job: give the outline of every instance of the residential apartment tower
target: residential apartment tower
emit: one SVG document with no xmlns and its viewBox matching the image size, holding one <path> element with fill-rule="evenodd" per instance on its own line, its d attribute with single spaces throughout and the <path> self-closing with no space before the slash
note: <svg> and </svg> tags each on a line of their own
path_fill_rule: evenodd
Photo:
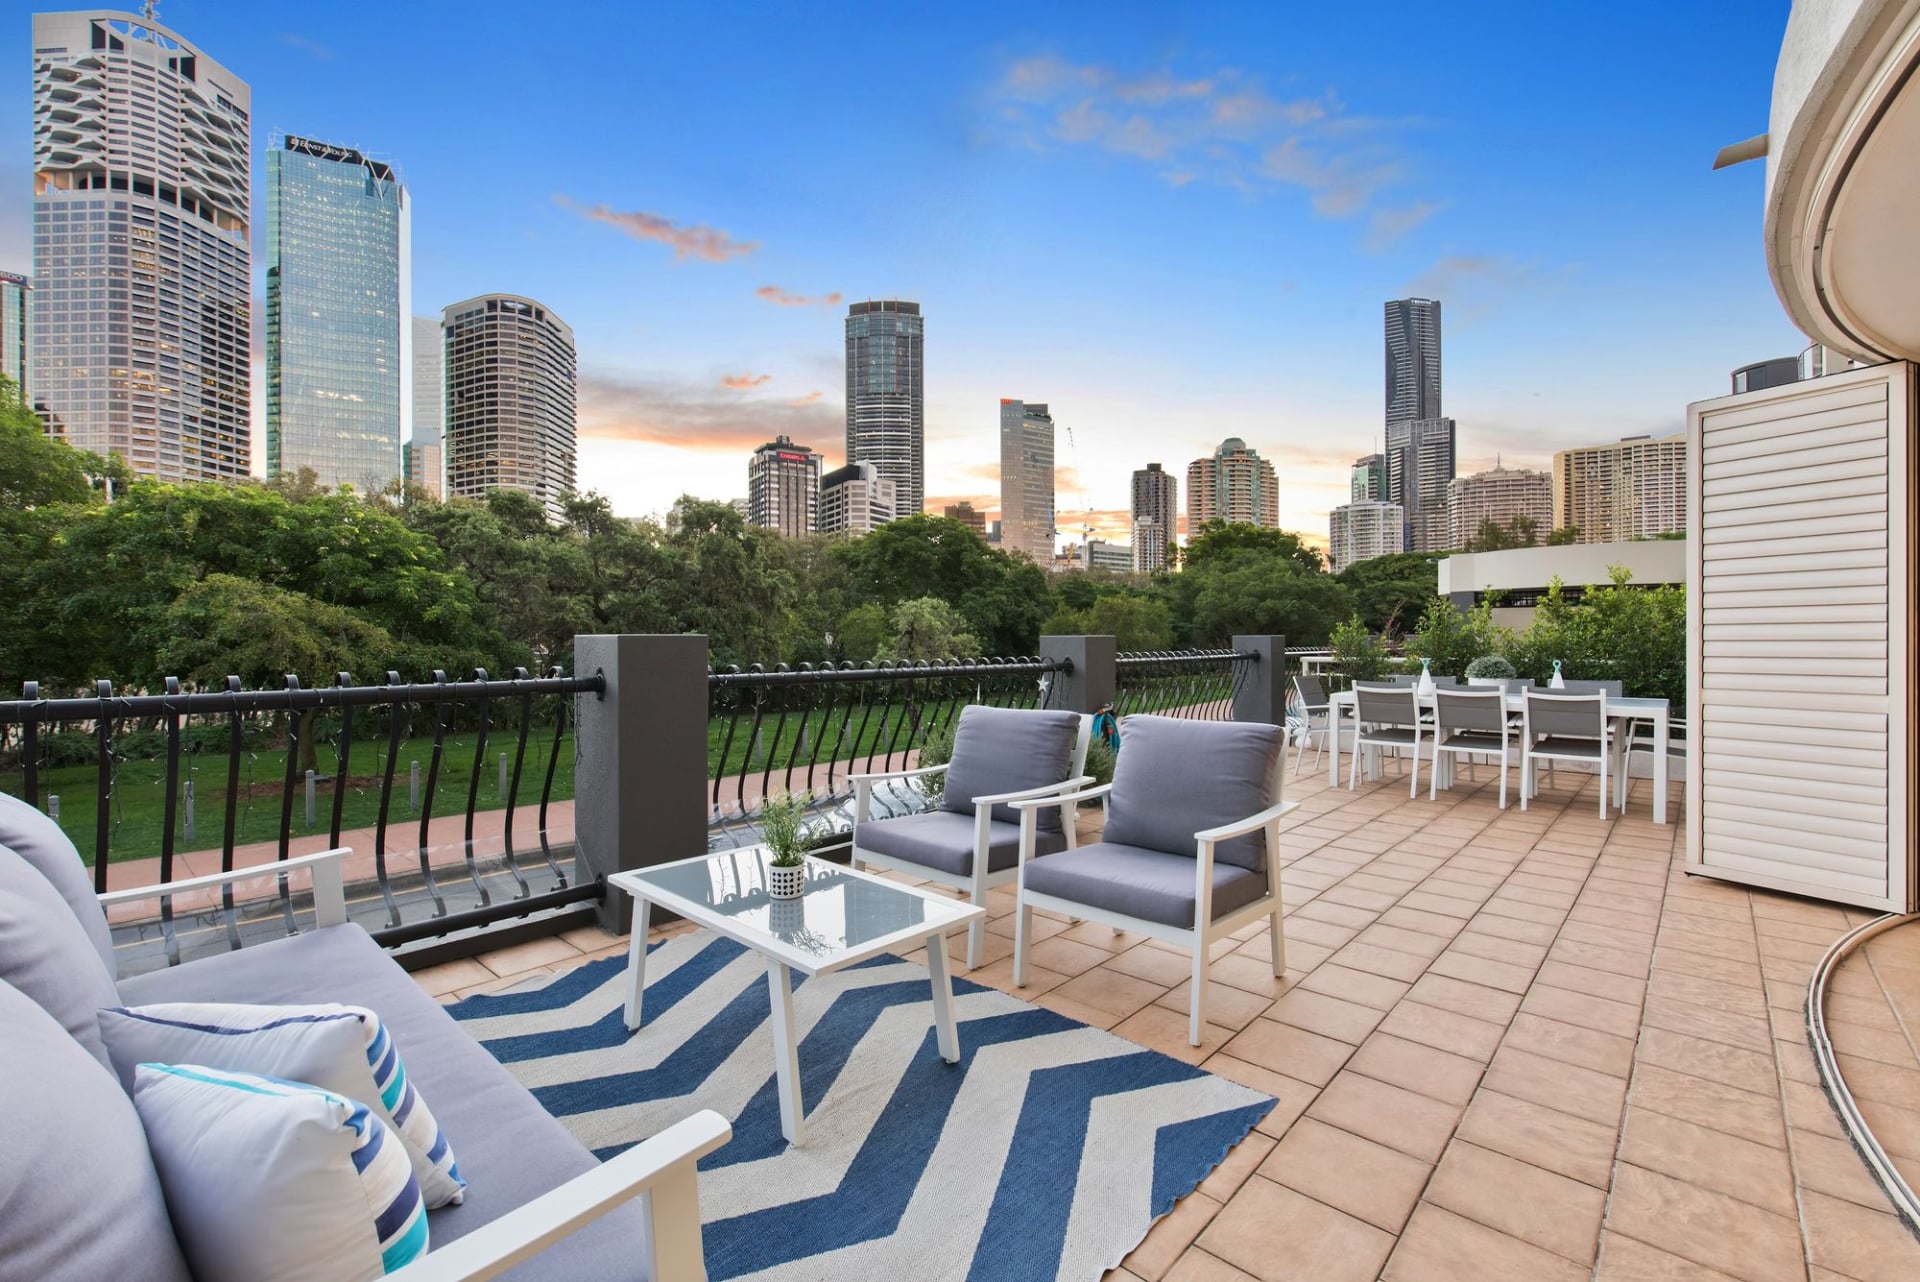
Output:
<svg viewBox="0 0 1920 1282">
<path fill-rule="evenodd" d="M 801 537 L 818 531 L 822 456 L 804 445 L 796 445 L 789 437 L 782 435 L 755 450 L 748 465 L 747 519 L 751 524 L 772 529 L 788 537 Z"/>
<path fill-rule="evenodd" d="M 1207 521 L 1250 524 L 1272 528 L 1279 528 L 1279 501 L 1277 477 L 1271 463 L 1263 459 L 1240 438 L 1227 438 L 1211 456 L 1191 462 L 1188 473 L 1188 536 L 1197 536 L 1200 526 Z"/>
<path fill-rule="evenodd" d="M 919 303 L 892 299 L 851 304 L 845 324 L 846 352 L 846 456 L 849 462 L 873 462 L 881 475 L 894 483 L 900 516 L 921 512 L 924 500 L 924 321 Z"/>
<path fill-rule="evenodd" d="M 1020 553 L 1041 566 L 1050 565 L 1054 559 L 1055 507 L 1054 462 L 1055 454 L 1054 423 L 1046 404 L 1004 398 L 1000 402 L 1000 464 L 1002 545 L 1006 550 Z"/>
<path fill-rule="evenodd" d="M 1576 543 L 1624 542 L 1685 531 L 1687 524 L 1686 484 L 1686 434 L 1667 437 L 1633 436 L 1611 444 L 1561 451 L 1553 457 L 1552 526 L 1557 529 L 1572 527 L 1577 530 Z"/>
<path fill-rule="evenodd" d="M 516 295 L 488 294 L 454 304 L 443 313 L 446 421 L 445 436 L 447 487 L 450 497 L 482 498 L 494 488 L 518 488 L 537 498 L 553 521 L 563 516 L 563 500 L 575 490 L 577 410 L 576 354 L 572 329 L 540 302 Z"/>
<path fill-rule="evenodd" d="M 1178 483 L 1174 475 L 1165 471 L 1160 463 L 1149 463 L 1146 467 L 1133 472 L 1131 483 L 1131 506 L 1133 570 L 1144 573 L 1166 568 L 1169 546 L 1176 538 L 1178 506 Z"/>
</svg>

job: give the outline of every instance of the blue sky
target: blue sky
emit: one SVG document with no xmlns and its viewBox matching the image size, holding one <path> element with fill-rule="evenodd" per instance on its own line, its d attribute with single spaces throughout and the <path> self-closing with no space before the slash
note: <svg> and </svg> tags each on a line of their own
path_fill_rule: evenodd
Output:
<svg viewBox="0 0 1920 1282">
<path fill-rule="evenodd" d="M 720 498 L 745 492 L 745 453 L 781 430 L 839 460 L 843 439 L 842 303 L 870 296 L 917 298 L 927 311 L 928 499 L 997 507 L 997 399 L 1047 400 L 1058 424 L 1060 526 L 1112 525 L 1133 468 L 1154 460 L 1177 472 L 1227 435 L 1241 435 L 1280 470 L 1283 524 L 1323 539 L 1326 509 L 1344 498 L 1347 463 L 1378 440 L 1382 408 L 1381 302 L 1416 292 L 1445 302 L 1445 410 L 1459 421 L 1461 467 L 1545 465 L 1553 448 L 1681 427 L 1686 402 L 1726 392 L 1731 367 L 1802 347 L 1771 293 L 1761 253 L 1761 166 L 1709 172 L 1717 148 L 1763 130 L 1786 3 L 1372 5 L 601 5 L 464 3 L 280 5 L 165 0 L 160 19 L 252 84 L 256 156 L 282 130 L 355 146 L 393 162 L 413 192 L 415 311 L 496 289 L 538 297 L 575 327 L 581 360 L 581 479 L 629 515 L 660 511 L 682 490 Z M 0 124 L 0 267 L 28 268 L 30 24 L 20 12 L 1 30 L 0 65 L 15 68 L 14 110 Z"/>
</svg>

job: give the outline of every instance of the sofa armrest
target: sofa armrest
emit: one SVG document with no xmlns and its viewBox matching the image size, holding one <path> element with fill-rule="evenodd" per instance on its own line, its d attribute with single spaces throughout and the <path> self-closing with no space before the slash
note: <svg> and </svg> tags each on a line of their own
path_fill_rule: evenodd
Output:
<svg viewBox="0 0 1920 1282">
<path fill-rule="evenodd" d="M 716 1112 L 701 1110 L 593 1169 L 387 1276 L 390 1282 L 482 1282 L 496 1277 L 633 1198 L 642 1197 L 648 1225 L 649 1277 L 655 1282 L 707 1282 L 701 1238 L 696 1165 L 699 1159 L 730 1140 L 731 1126 Z"/>
<path fill-rule="evenodd" d="M 232 871 L 103 893 L 96 896 L 103 909 L 126 903 L 138 902 L 190 891 L 216 888 L 237 881 L 280 875 L 303 868 L 310 869 L 315 903 L 316 926 L 324 927 L 345 924 L 347 919 L 342 868 L 342 862 L 352 849 L 344 847 L 336 849 L 238 869 Z"/>
<path fill-rule="evenodd" d="M 976 807 L 1009 804 L 1031 799 L 1045 799 L 1057 804 L 1065 799 L 1058 794 L 1072 791 L 1093 782 L 1093 776 L 1083 775 L 1055 783 L 1007 793 L 976 796 L 973 800 Z"/>
<path fill-rule="evenodd" d="M 1054 807 L 1066 802 L 1073 802 L 1104 797 L 1113 789 L 1110 783 L 1081 791 L 1058 795 L 1047 795 L 1032 799 L 1007 802 L 1016 811 L 1028 811 Z"/>
<path fill-rule="evenodd" d="M 849 774 L 844 777 L 851 783 L 858 785 L 863 783 L 868 784 L 885 780 L 915 778 L 946 770 L 949 763 L 940 764 L 896 771 L 856 774 Z"/>
<path fill-rule="evenodd" d="M 1281 802 L 1245 819 L 1195 833 L 1196 842 L 1211 844 L 1250 833 L 1282 817 L 1299 806 L 1299 802 Z"/>
</svg>

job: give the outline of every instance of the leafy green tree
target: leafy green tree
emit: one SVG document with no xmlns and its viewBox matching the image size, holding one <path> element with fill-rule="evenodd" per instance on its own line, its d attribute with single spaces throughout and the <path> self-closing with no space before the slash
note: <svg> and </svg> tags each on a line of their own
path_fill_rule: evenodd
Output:
<svg viewBox="0 0 1920 1282">
<path fill-rule="evenodd" d="M 856 662 L 869 662 L 879 657 L 889 644 L 890 636 L 886 610 L 877 604 L 869 603 L 855 607 L 841 618 L 836 641 L 837 646 L 846 659 Z"/>
<path fill-rule="evenodd" d="M 1554 529 L 1550 531 L 1545 541 L 1547 546 L 1564 546 L 1573 545 L 1579 542 L 1580 532 L 1578 527 L 1569 526 Z"/>
<path fill-rule="evenodd" d="M 1450 600 L 1436 598 L 1428 606 L 1414 632 L 1407 637 L 1405 650 L 1413 657 L 1427 660 L 1434 675 L 1445 675 L 1463 679 L 1468 665 L 1482 655 L 1499 653 L 1507 643 L 1506 631 L 1493 623 L 1491 602 L 1484 601 L 1464 613 Z"/>
<path fill-rule="evenodd" d="M 797 586 L 773 549 L 780 537 L 775 531 L 748 525 L 742 515 L 729 504 L 686 497 L 676 507 L 676 517 L 667 531 L 666 548 L 672 559 L 667 598 L 679 631 L 707 634 L 715 663 L 778 663 L 781 659 L 781 641 L 788 635 Z"/>
<path fill-rule="evenodd" d="M 1324 645 L 1336 623 L 1349 614 L 1351 606 L 1346 589 L 1327 575 L 1302 569 L 1289 555 L 1239 555 L 1225 563 L 1186 570 L 1181 578 L 1193 577 L 1198 589 L 1194 596 L 1190 640 L 1195 645 L 1218 646 L 1227 644 L 1234 634 L 1281 634 L 1293 645 Z"/>
<path fill-rule="evenodd" d="M 65 442 L 48 436 L 37 416 L 20 398 L 17 384 L 0 375 L 0 522 L 23 510 L 54 504 L 89 504 L 99 501 L 96 484 L 108 478 L 124 484 L 130 473 L 122 461 L 76 450 Z"/>
<path fill-rule="evenodd" d="M 1335 577 L 1349 589 L 1356 613 L 1369 630 L 1387 636 L 1397 636 L 1407 624 L 1418 619 L 1437 594 L 1437 559 L 1425 553 L 1396 553 L 1353 564 Z"/>
<path fill-rule="evenodd" d="M 1041 626 L 1053 612 L 1047 573 L 1029 560 L 986 545 L 966 526 L 950 518 L 915 515 L 885 524 L 868 535 L 836 545 L 848 568 L 851 597 L 889 607 L 924 596 L 936 597 L 959 609 L 984 647 L 996 654 L 1028 654 L 1035 649 Z"/>
<path fill-rule="evenodd" d="M 976 657 L 980 652 L 979 640 L 968 631 L 965 618 L 950 605 L 936 597 L 923 597 L 902 602 L 894 608 L 890 619 L 894 636 L 886 657 L 900 661 L 934 661 L 942 659 Z"/>
<path fill-rule="evenodd" d="M 1213 520 L 1203 523 L 1197 535 L 1190 540 L 1184 559 L 1185 569 L 1202 568 L 1214 561 L 1231 559 L 1245 553 L 1284 556 L 1306 572 L 1319 572 L 1324 568 L 1322 554 L 1306 544 L 1299 535 L 1267 527 Z"/>
<path fill-rule="evenodd" d="M 1168 649 L 1174 644 L 1171 613 L 1164 601 L 1141 594 L 1112 593 L 1100 596 L 1084 609 L 1061 608 L 1047 624 L 1042 635 L 1113 635 L 1119 652 L 1131 652 Z"/>
<path fill-rule="evenodd" d="M 1388 657 L 1386 647 L 1357 614 L 1332 629 L 1329 645 L 1338 670 L 1349 682 L 1378 680 L 1386 673 Z"/>
<path fill-rule="evenodd" d="M 1536 546 L 1538 538 L 1538 524 L 1532 517 L 1518 513 L 1504 526 L 1491 518 L 1483 519 L 1476 535 L 1469 539 L 1462 551 L 1470 553 L 1499 551 Z"/>
</svg>

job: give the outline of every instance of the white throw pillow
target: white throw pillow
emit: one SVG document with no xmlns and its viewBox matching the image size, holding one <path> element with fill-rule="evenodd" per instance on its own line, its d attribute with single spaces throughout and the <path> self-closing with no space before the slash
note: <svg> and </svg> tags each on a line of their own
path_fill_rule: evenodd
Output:
<svg viewBox="0 0 1920 1282">
<path fill-rule="evenodd" d="M 306 1083 L 366 1103 L 396 1133 L 408 1154 L 428 1209 L 461 1202 L 465 1186 L 448 1143 L 426 1103 L 410 1083 L 393 1039 L 376 1014 L 368 1009 L 337 1004 L 268 1006 L 209 1003 L 167 1003 L 130 1008 L 112 1007 L 99 1011 L 98 1024 L 116 1073 L 131 1094 L 135 1066 L 144 1063 L 194 1064 Z"/>
<path fill-rule="evenodd" d="M 177 1237 L 196 1282 L 374 1282 L 427 1253 L 427 1216 L 410 1162 L 390 1130 L 366 1105 L 310 1085 L 192 1065 L 142 1064 L 136 1067 L 134 1097 Z"/>
</svg>

